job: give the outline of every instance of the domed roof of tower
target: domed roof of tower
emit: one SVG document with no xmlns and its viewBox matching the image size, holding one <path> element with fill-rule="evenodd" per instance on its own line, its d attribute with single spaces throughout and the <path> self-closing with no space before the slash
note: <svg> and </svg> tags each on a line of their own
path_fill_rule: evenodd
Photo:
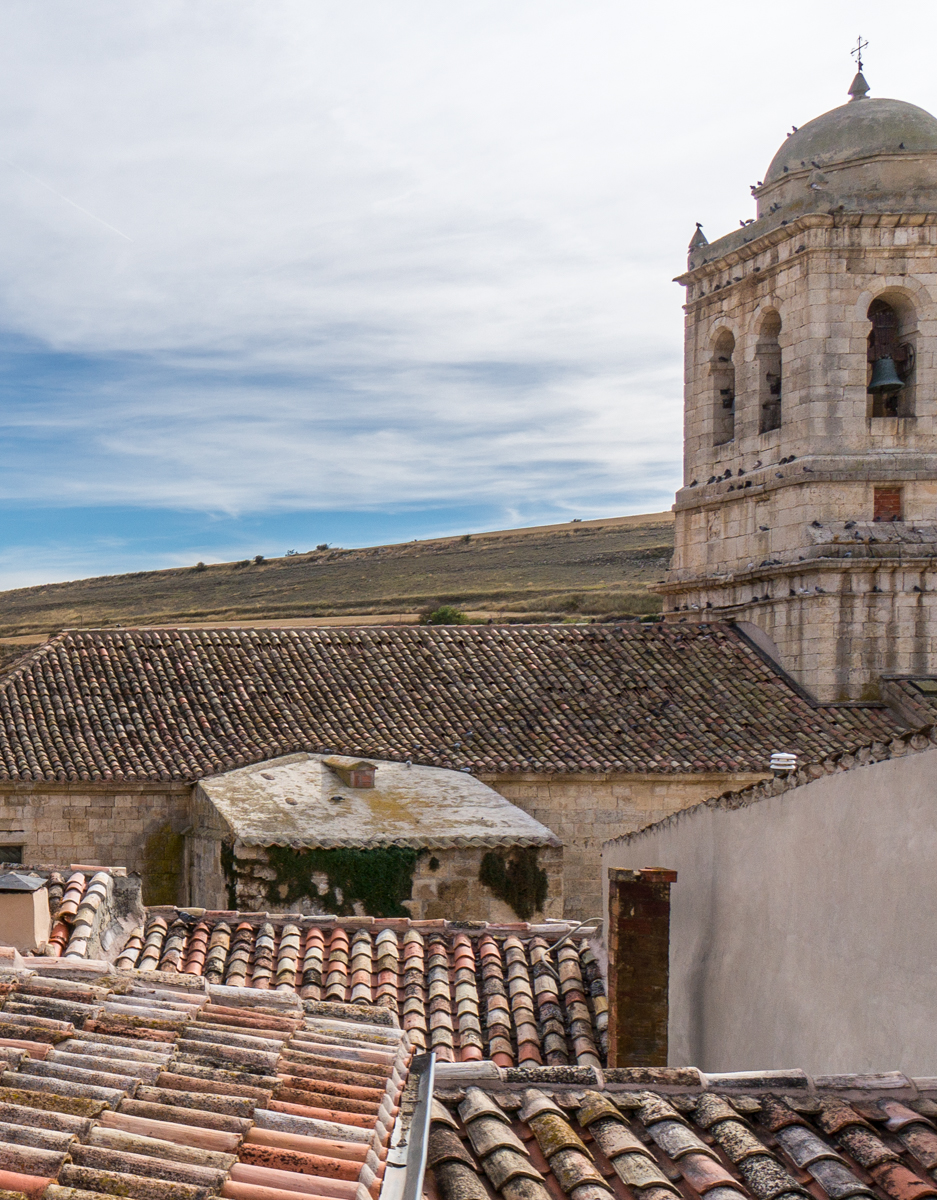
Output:
<svg viewBox="0 0 937 1200">
<path fill-rule="evenodd" d="M 812 168 L 821 170 L 858 160 L 885 155 L 915 154 L 937 154 L 937 118 L 918 106 L 900 100 L 867 97 L 868 85 L 860 72 L 855 78 L 850 88 L 851 101 L 816 118 L 789 134 L 771 162 L 764 180 L 765 188 L 782 179 L 785 174 Z M 934 176 L 931 170 L 926 181 L 932 184 Z"/>
</svg>

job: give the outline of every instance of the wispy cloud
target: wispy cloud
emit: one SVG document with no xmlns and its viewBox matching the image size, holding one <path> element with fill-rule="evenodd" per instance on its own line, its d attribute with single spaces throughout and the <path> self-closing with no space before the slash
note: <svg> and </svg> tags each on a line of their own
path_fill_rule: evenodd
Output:
<svg viewBox="0 0 937 1200">
<path fill-rule="evenodd" d="M 221 520 L 230 549 L 300 512 L 341 514 L 348 541 L 371 539 L 382 510 L 423 533 L 458 514 L 531 518 L 665 507 L 679 476 L 681 408 L 681 293 L 672 283 L 696 219 L 715 237 L 750 213 L 748 193 L 788 127 L 840 102 L 851 71 L 841 18 L 864 23 L 872 88 L 936 107 L 937 93 L 924 58 L 916 64 L 903 35 L 867 0 L 818 8 L 798 0 L 778 14 L 728 0 L 706 9 L 682 2 L 639 12 L 610 0 L 459 3 L 293 0 L 128 5 L 112 0 L 18 2 L 0 11 L 0 434 L 6 444 L 0 496 L 10 507 L 0 581 L 55 547 L 57 572 L 188 554 L 202 535 L 177 513 Z M 40 513 L 162 511 L 176 541 L 153 539 L 131 520 L 115 543 L 94 540 L 72 558 L 50 524 L 20 525 L 26 503 Z M 929 19 L 922 1 L 909 0 L 904 23 Z"/>
</svg>

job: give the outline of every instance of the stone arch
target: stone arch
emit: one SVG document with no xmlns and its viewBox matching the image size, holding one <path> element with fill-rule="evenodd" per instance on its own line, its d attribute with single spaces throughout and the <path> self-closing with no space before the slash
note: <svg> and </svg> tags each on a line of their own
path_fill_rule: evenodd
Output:
<svg viewBox="0 0 937 1200">
<path fill-rule="evenodd" d="M 871 418 L 894 417 L 913 417 L 915 413 L 915 372 L 919 319 L 919 308 L 907 287 L 887 285 L 877 291 L 866 310 L 867 370 L 868 402 L 867 415 Z M 894 390 L 881 391 L 883 381 L 889 378 L 895 381 Z"/>
<path fill-rule="evenodd" d="M 777 309 L 770 307 L 763 310 L 759 315 L 755 353 L 758 375 L 759 433 L 763 434 L 780 428 L 782 421 L 782 349 L 780 343 L 782 321 Z"/>
<path fill-rule="evenodd" d="M 733 441 L 735 436 L 735 400 L 736 396 L 735 365 L 736 338 L 731 330 L 723 326 L 714 330 L 711 341 L 710 371 L 713 382 L 713 445 L 718 446 Z"/>
</svg>

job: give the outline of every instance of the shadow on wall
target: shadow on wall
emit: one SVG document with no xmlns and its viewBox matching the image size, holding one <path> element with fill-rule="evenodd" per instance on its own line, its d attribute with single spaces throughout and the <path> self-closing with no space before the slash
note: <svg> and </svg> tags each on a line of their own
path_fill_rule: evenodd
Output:
<svg viewBox="0 0 937 1200">
<path fill-rule="evenodd" d="M 166 823 L 148 837 L 144 847 L 143 888 L 143 904 L 148 906 L 183 904 L 182 887 L 184 879 L 185 845 L 184 834 L 174 831 L 170 823 Z"/>
</svg>

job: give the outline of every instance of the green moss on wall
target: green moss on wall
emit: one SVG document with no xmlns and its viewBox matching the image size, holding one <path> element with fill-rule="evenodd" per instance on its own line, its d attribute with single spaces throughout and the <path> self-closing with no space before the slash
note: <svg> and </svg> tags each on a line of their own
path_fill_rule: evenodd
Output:
<svg viewBox="0 0 937 1200">
<path fill-rule="evenodd" d="M 171 825 L 167 823 L 148 837 L 144 848 L 142 882 L 142 901 L 147 906 L 174 905 L 181 902 L 180 892 L 184 867 L 184 857 L 185 839 L 183 834 L 174 832 Z"/>
<path fill-rule="evenodd" d="M 512 850 L 507 856 L 500 852 L 490 851 L 485 854 L 480 865 L 479 881 L 491 890 L 496 897 L 507 903 L 521 920 L 529 920 L 535 911 L 542 909 L 548 894 L 548 877 L 546 871 L 538 866 L 538 847 L 526 847 Z"/>
<path fill-rule="evenodd" d="M 267 899 L 273 905 L 292 905 L 305 898 L 321 904 L 326 911 L 342 915 L 353 915 L 355 901 L 361 902 L 366 915 L 378 917 L 406 917 L 410 915 L 401 902 L 411 898 L 413 872 L 421 852 L 411 848 L 394 846 L 374 849 L 321 849 L 297 851 L 287 847 L 267 847 L 268 864 L 276 873 L 276 878 L 266 884 Z M 325 874 L 329 889 L 321 896 L 312 878 L 315 873 Z"/>
</svg>

